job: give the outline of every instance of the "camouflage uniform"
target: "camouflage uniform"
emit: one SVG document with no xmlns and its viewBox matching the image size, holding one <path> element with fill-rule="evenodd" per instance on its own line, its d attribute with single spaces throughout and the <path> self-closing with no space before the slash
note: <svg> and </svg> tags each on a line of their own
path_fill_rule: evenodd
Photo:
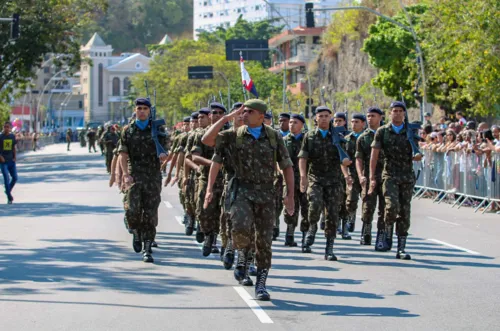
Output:
<svg viewBox="0 0 500 331">
<path fill-rule="evenodd" d="M 70 145 L 72 137 L 72 131 L 69 127 L 66 132 L 67 151 L 71 150 L 70 149 Z"/>
<path fill-rule="evenodd" d="M 263 125 L 260 136 L 257 140 L 250 134 L 246 125 L 235 130 L 229 130 L 223 131 L 218 135 L 216 145 L 218 149 L 222 149 L 230 156 L 236 167 L 236 175 L 232 182 L 229 192 L 231 200 L 230 213 L 232 225 L 232 236 L 235 248 L 249 251 L 252 247 L 252 232 L 255 227 L 256 264 L 259 269 L 269 269 L 271 265 L 272 252 L 271 251 L 273 226 L 275 222 L 275 203 L 274 175 L 276 168 L 275 161 L 279 163 L 280 169 L 285 169 L 292 166 L 287 150 L 280 135 L 274 130 Z M 219 156 L 215 153 L 213 161 L 219 163 L 223 163 Z M 273 138 L 268 137 L 268 132 L 277 135 Z M 272 139 L 276 142 L 276 146 L 272 148 Z"/>
<path fill-rule="evenodd" d="M 119 143 L 119 152 L 123 152 L 128 154 L 129 160 L 128 164 L 129 172 L 134 181 L 131 187 L 125 192 L 124 201 L 124 205 L 126 221 L 129 229 L 138 230 L 142 236 L 143 241 L 154 241 L 156 233 L 156 227 L 158 224 L 158 208 L 161 201 L 161 190 L 162 178 L 160 170 L 160 161 L 156 152 L 156 148 L 151 136 L 151 124 L 143 131 L 138 129 L 134 120 L 128 126 L 124 127 Z M 167 146 L 167 138 L 159 136 L 160 144 Z"/>
<path fill-rule="evenodd" d="M 407 237 L 410 226 L 411 202 L 415 181 L 415 175 L 413 169 L 413 162 L 412 149 L 406 135 L 406 128 L 403 128 L 398 135 L 390 123 L 379 128 L 375 134 L 374 140 L 372 144 L 372 148 L 380 149 L 383 154 L 384 167 L 382 173 L 382 189 L 385 200 L 385 215 L 386 231 L 396 223 L 396 232 L 399 237 Z"/>
<path fill-rule="evenodd" d="M 118 141 L 119 138 L 117 134 L 108 129 L 104 134 L 102 140 L 105 146 L 106 162 L 106 167 L 109 174 L 111 171 L 111 165 L 113 157 L 113 150 L 116 148 Z"/>
<path fill-rule="evenodd" d="M 348 167 L 348 172 L 352 179 L 352 188 L 347 187 L 346 194 L 346 199 L 345 203 L 348 216 L 349 224 L 349 231 L 354 231 L 354 227 L 356 216 L 356 211 L 358 207 L 358 202 L 360 195 L 361 191 L 361 187 L 356 169 L 355 161 L 356 147 L 356 143 L 358 138 L 361 133 L 357 134 L 354 132 L 352 132 L 344 138 L 348 141 L 345 143 L 346 152 L 353 163 Z"/>
<path fill-rule="evenodd" d="M 103 134 L 104 130 L 105 129 L 101 126 L 100 126 L 97 131 L 96 135 L 97 135 L 93 140 L 93 147 L 95 152 L 95 145 L 96 139 L 98 143 L 101 151 L 101 154 L 104 154 L 104 146 L 103 142 L 101 138 Z M 89 143 L 90 145 L 90 141 L 89 139 Z M 89 150 L 90 152 L 90 149 Z"/>
<path fill-rule="evenodd" d="M 366 184 L 362 189 L 362 214 L 361 219 L 364 224 L 372 224 L 374 212 L 378 201 L 378 214 L 377 229 L 381 230 L 385 230 L 384 216 L 385 202 L 382 190 L 382 179 L 383 157 L 383 152 L 381 151 L 378 161 L 376 171 L 377 186 L 372 195 L 367 194 L 369 190 L 370 167 L 371 147 L 375 134 L 371 129 L 367 129 L 357 140 L 357 147 L 355 157 L 362 159 L 364 168 L 363 173 L 367 180 Z"/>
<path fill-rule="evenodd" d="M 341 168 L 341 163 L 338 150 L 332 143 L 332 137 L 329 131 L 324 139 L 320 131 L 316 128 L 305 135 L 298 158 L 306 158 L 308 161 L 308 176 L 309 186 L 307 192 L 309 204 L 308 213 L 308 218 L 310 225 L 316 228 L 324 207 L 326 220 L 325 225 L 325 236 L 328 238 L 335 238 L 339 215 L 340 206 L 345 203 L 343 199 L 344 193 L 344 188 L 342 184 L 343 178 Z"/>
<path fill-rule="evenodd" d="M 179 133 L 174 138 L 170 147 L 170 153 L 179 153 L 179 152 L 178 148 L 182 139 L 187 133 Z M 179 196 L 179 200 L 184 210 L 186 210 L 185 205 L 185 198 L 180 185 L 181 185 L 181 178 L 178 178 L 178 180 L 177 184 L 179 189 L 178 192 Z M 177 165 L 171 164 L 171 167 L 175 167 Z M 182 175 L 182 171 L 180 171 L 181 177 Z M 181 170 L 183 169 L 178 169 Z"/>
<path fill-rule="evenodd" d="M 196 195 L 198 184 L 198 175 L 192 168 L 188 175 L 187 181 L 189 181 L 186 189 L 186 193 L 185 199 L 187 207 L 186 211 L 190 217 L 194 220 L 196 213 Z M 187 134 L 186 141 L 185 145 L 180 145 L 180 148 L 184 147 L 185 158 L 190 157 L 190 151 L 192 148 L 195 136 L 199 129 L 191 131 Z"/>
</svg>

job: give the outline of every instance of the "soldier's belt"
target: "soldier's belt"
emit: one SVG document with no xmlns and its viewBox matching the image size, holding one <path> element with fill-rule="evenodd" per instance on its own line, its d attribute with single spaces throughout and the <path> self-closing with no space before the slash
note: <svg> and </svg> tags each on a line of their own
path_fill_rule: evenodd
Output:
<svg viewBox="0 0 500 331">
<path fill-rule="evenodd" d="M 247 189 L 260 190 L 274 189 L 274 184 L 272 183 L 262 183 L 256 184 L 258 183 L 239 182 L 239 187 Z"/>
</svg>

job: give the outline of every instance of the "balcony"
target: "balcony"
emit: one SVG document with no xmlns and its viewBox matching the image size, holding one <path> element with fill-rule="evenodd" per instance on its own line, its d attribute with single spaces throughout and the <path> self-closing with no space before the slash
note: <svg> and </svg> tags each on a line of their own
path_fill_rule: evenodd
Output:
<svg viewBox="0 0 500 331">
<path fill-rule="evenodd" d="M 291 57 L 286 60 L 286 70 L 294 69 L 300 67 L 305 67 L 315 59 L 320 51 L 321 47 L 320 45 L 302 44 L 297 46 L 297 54 Z M 280 73 L 284 68 L 284 63 L 281 61 L 275 61 L 272 67 L 268 70 L 274 73 Z"/>
</svg>

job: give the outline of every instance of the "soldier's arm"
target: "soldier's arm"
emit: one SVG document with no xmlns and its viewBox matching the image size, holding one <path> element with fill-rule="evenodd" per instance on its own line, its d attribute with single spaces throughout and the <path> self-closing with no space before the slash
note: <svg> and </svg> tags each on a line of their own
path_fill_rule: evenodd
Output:
<svg viewBox="0 0 500 331">
<path fill-rule="evenodd" d="M 218 134 L 225 124 L 229 122 L 230 120 L 229 116 L 227 115 L 226 115 L 220 119 L 213 125 L 207 130 L 201 139 L 201 143 L 202 143 L 210 147 L 214 147 L 216 143 L 216 139 Z"/>
<path fill-rule="evenodd" d="M 211 166 L 212 163 L 211 160 L 205 158 L 205 157 L 201 156 L 202 154 L 203 149 L 202 142 L 202 136 L 198 134 L 195 138 L 192 149 L 191 150 L 192 158 L 193 162 L 197 164 L 198 165 Z"/>
<path fill-rule="evenodd" d="M 363 160 L 364 156 L 363 145 L 363 138 L 362 136 L 358 138 L 356 145 L 356 151 L 355 155 L 356 161 L 356 170 L 359 178 L 362 179 L 362 177 L 365 177 L 364 170 L 364 164 Z"/>
<path fill-rule="evenodd" d="M 384 129 L 383 128 L 376 131 L 374 139 L 371 146 L 372 147 L 370 159 L 370 181 L 374 181 L 376 177 L 376 169 L 379 157 L 380 150 L 383 148 L 383 140 L 382 138 Z"/>
</svg>

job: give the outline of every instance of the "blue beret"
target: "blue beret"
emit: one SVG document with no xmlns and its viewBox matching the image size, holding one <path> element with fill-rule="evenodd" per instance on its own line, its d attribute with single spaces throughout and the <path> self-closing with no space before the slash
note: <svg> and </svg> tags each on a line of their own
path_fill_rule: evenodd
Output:
<svg viewBox="0 0 500 331">
<path fill-rule="evenodd" d="M 397 107 L 403 108 L 404 111 L 408 110 L 406 108 L 406 107 L 405 103 L 400 101 L 395 101 L 391 103 L 390 107 L 391 109 Z"/>
<path fill-rule="evenodd" d="M 143 105 L 148 107 L 151 108 L 151 104 L 149 100 L 145 98 L 137 98 L 135 101 L 135 106 Z"/>
<path fill-rule="evenodd" d="M 346 114 L 342 112 L 338 112 L 334 114 L 334 118 L 344 118 L 342 119 L 347 120 L 346 118 Z"/>
<path fill-rule="evenodd" d="M 383 115 L 384 114 L 382 110 L 380 108 L 376 107 L 372 107 L 368 108 L 367 114 L 368 113 L 376 113 L 380 115 Z"/>
<path fill-rule="evenodd" d="M 233 104 L 231 109 L 233 110 L 241 108 L 241 106 L 244 104 L 241 102 L 237 102 Z"/>
<path fill-rule="evenodd" d="M 289 119 L 291 118 L 289 117 L 291 117 L 289 113 L 283 113 L 279 114 L 280 119 L 282 117 Z"/>
<path fill-rule="evenodd" d="M 188 117 L 184 117 L 183 120 L 183 122 L 188 123 L 190 122 L 191 118 L 189 115 Z"/>
<path fill-rule="evenodd" d="M 201 114 L 209 115 L 210 114 L 210 110 L 207 108 L 200 108 L 202 109 L 198 110 L 198 113 Z"/>
<path fill-rule="evenodd" d="M 268 112 L 267 111 L 264 115 L 264 118 L 267 119 L 272 119 L 272 114 Z"/>
<path fill-rule="evenodd" d="M 214 102 L 210 104 L 210 109 L 220 109 L 224 111 L 225 114 L 227 111 L 224 105 L 221 105 L 223 104 L 216 102 Z"/>
<path fill-rule="evenodd" d="M 191 115 L 191 119 L 195 119 L 194 120 L 198 119 L 198 117 L 199 113 L 197 112 L 193 112 Z"/>
<path fill-rule="evenodd" d="M 305 123 L 305 119 L 302 115 L 298 114 L 293 114 L 292 113 L 291 118 L 299 120 L 304 123 Z"/>
<path fill-rule="evenodd" d="M 332 114 L 332 112 L 328 107 L 324 106 L 320 106 L 316 108 L 315 114 L 325 111 L 330 112 L 328 113 Z"/>
<path fill-rule="evenodd" d="M 354 115 L 353 113 L 352 119 L 358 119 L 362 121 L 366 122 L 366 118 L 365 115 L 359 113 L 355 113 Z"/>
</svg>

